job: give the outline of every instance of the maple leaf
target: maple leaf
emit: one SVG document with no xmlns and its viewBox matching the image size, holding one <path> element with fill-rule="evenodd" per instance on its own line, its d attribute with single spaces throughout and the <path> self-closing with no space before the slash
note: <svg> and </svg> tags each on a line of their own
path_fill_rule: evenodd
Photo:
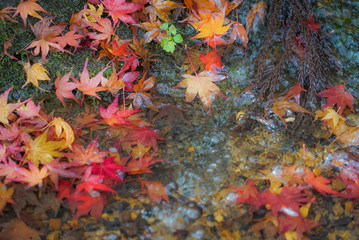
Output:
<svg viewBox="0 0 359 240">
<path fill-rule="evenodd" d="M 345 118 L 339 115 L 336 111 L 331 108 L 333 107 L 328 107 L 323 110 L 325 111 L 316 111 L 316 113 L 315 120 L 319 118 L 319 117 L 323 119 L 321 120 L 326 120 L 326 123 L 328 123 L 331 129 L 335 129 L 337 126 L 339 122 L 339 120 L 345 121 Z"/>
<path fill-rule="evenodd" d="M 275 113 L 282 122 L 284 125 L 286 129 L 287 127 L 286 121 L 285 118 L 286 112 L 289 108 L 290 109 L 295 112 L 303 112 L 313 115 L 313 113 L 302 107 L 298 104 L 294 102 L 290 102 L 285 100 L 282 99 L 284 98 L 281 98 L 277 99 L 273 99 L 274 103 L 272 107 L 273 112 Z"/>
<path fill-rule="evenodd" d="M 155 80 L 156 79 L 152 76 L 149 78 L 145 80 L 145 74 L 138 83 L 133 87 L 135 92 L 130 94 L 126 97 L 133 100 L 133 105 L 135 109 L 139 109 L 142 106 L 147 106 L 145 107 L 151 106 L 153 105 L 150 94 L 144 91 L 148 91 L 154 86 Z"/>
<path fill-rule="evenodd" d="M 4 22 L 6 21 L 17 22 L 17 21 L 13 19 L 8 15 L 13 12 L 16 8 L 9 6 L 10 7 L 6 7 L 0 10 L 0 19 Z"/>
<path fill-rule="evenodd" d="M 354 112 L 353 105 L 353 100 L 354 98 L 349 92 L 345 91 L 345 86 L 341 84 L 334 86 L 327 85 L 328 89 L 324 90 L 319 93 L 318 94 L 319 97 L 324 97 L 328 98 L 326 103 L 322 108 L 322 109 L 327 108 L 327 107 L 336 105 L 339 113 L 341 116 L 346 106 L 350 108 L 352 112 Z"/>
<path fill-rule="evenodd" d="M 109 178 L 118 182 L 122 183 L 124 180 L 124 176 L 127 169 L 123 166 L 115 162 L 114 161 L 115 157 L 106 157 L 102 163 L 93 163 L 91 164 L 93 173 L 96 174 L 103 176 L 105 178 Z"/>
<path fill-rule="evenodd" d="M 72 143 L 72 153 L 68 153 L 64 154 L 66 157 L 72 159 L 72 161 L 76 162 L 76 165 L 81 166 L 90 163 L 101 163 L 103 162 L 103 158 L 109 153 L 105 152 L 101 152 L 98 148 L 98 144 L 97 139 L 95 139 L 88 145 L 86 149 L 84 148 L 80 145 L 76 143 Z"/>
<path fill-rule="evenodd" d="M 236 21 L 232 21 L 233 24 L 232 25 L 233 27 L 231 31 L 230 32 L 229 40 L 228 44 L 232 44 L 238 37 L 240 39 L 244 47 L 246 48 L 248 43 L 248 37 L 246 29 L 244 28 L 242 24 Z"/>
<path fill-rule="evenodd" d="M 2 210 L 3 210 L 7 202 L 8 203 L 15 204 L 11 197 L 12 196 L 14 191 L 14 187 L 12 187 L 8 189 L 5 187 L 7 186 L 0 182 L 0 214 L 2 214 Z"/>
<path fill-rule="evenodd" d="M 43 18 L 36 12 L 43 12 L 49 15 L 49 13 L 45 10 L 38 4 L 36 2 L 39 0 L 26 0 L 28 1 L 21 0 L 16 9 L 16 11 L 14 15 L 12 16 L 14 17 L 19 14 L 23 20 L 25 28 L 26 28 L 26 24 L 28 15 L 41 19 Z"/>
<path fill-rule="evenodd" d="M 30 100 L 29 98 L 29 102 L 28 100 L 27 103 L 19 107 L 16 111 L 19 115 L 21 120 L 30 119 L 31 119 L 35 117 L 41 117 L 39 113 L 40 113 L 40 105 L 39 103 L 37 107 L 31 98 Z"/>
<path fill-rule="evenodd" d="M 99 87 L 99 84 L 106 78 L 102 76 L 104 72 L 107 68 L 107 67 L 102 70 L 98 73 L 94 77 L 90 79 L 88 69 L 87 71 L 88 59 L 86 59 L 84 66 L 84 68 L 81 74 L 80 81 L 80 86 L 78 86 L 78 88 L 83 94 L 82 100 L 81 103 L 82 104 L 84 96 L 85 95 L 89 95 L 97 98 L 100 99 L 100 98 L 96 93 L 96 92 L 105 90 L 105 88 L 103 87 Z"/>
<path fill-rule="evenodd" d="M 114 35 L 113 27 L 110 19 L 106 18 L 102 18 L 98 17 L 95 15 L 92 16 L 96 19 L 96 22 L 89 23 L 85 23 L 89 26 L 99 32 L 101 32 L 101 34 L 93 32 L 87 34 L 92 39 L 99 41 L 104 40 L 108 44 L 111 39 L 112 35 Z"/>
<path fill-rule="evenodd" d="M 0 176 L 5 176 L 5 179 L 4 184 L 6 184 L 13 181 L 17 176 L 18 174 L 17 170 L 18 166 L 10 159 L 9 158 L 8 163 L 0 164 Z"/>
<path fill-rule="evenodd" d="M 126 85 L 125 84 L 122 80 L 122 79 L 118 77 L 114 64 L 112 68 L 112 73 L 109 79 L 103 79 L 102 83 L 100 84 L 104 87 L 110 92 L 114 95 L 118 93 L 120 89 L 124 89 Z"/>
<path fill-rule="evenodd" d="M 156 135 L 156 130 L 149 129 L 146 127 L 135 127 L 132 131 L 127 134 L 121 141 L 124 142 L 129 142 L 136 141 L 135 143 L 136 145 L 138 140 L 142 145 L 146 146 L 150 146 L 153 148 L 154 152 L 158 152 L 157 140 L 166 140 L 165 138 L 161 138 L 157 133 Z"/>
<path fill-rule="evenodd" d="M 260 17 L 263 23 L 264 21 L 264 16 L 266 11 L 267 5 L 267 3 L 265 2 L 259 2 L 253 5 L 253 6 L 247 15 L 246 20 L 246 29 L 248 33 L 252 29 L 254 21 L 256 17 L 256 16 L 260 16 Z"/>
<path fill-rule="evenodd" d="M 151 21 L 155 21 L 157 17 L 166 22 L 170 22 L 169 15 L 169 11 L 178 8 L 183 8 L 183 7 L 175 3 L 175 2 L 163 0 L 151 0 L 150 3 L 150 5 L 145 8 L 145 12 L 146 14 L 148 13 Z"/>
<path fill-rule="evenodd" d="M 303 88 L 298 83 L 296 84 L 290 88 L 286 96 L 284 96 L 283 100 L 291 100 L 289 99 L 294 98 L 296 103 L 299 104 L 300 104 L 300 95 L 301 91 L 308 91 Z"/>
<path fill-rule="evenodd" d="M 71 126 L 65 121 L 61 118 L 59 117 L 55 117 L 48 125 L 48 127 L 53 126 L 55 127 L 55 130 L 57 137 L 62 138 L 66 141 L 65 142 L 64 145 L 61 146 L 59 150 L 62 150 L 68 147 L 71 149 L 71 145 L 73 142 L 75 138 L 74 136 L 74 132 Z"/>
<path fill-rule="evenodd" d="M 206 71 L 210 71 L 216 75 L 217 69 L 222 69 L 223 67 L 221 63 L 221 57 L 218 53 L 217 51 L 211 51 L 205 55 L 201 54 L 200 56 L 200 60 L 205 64 L 205 67 Z"/>
<path fill-rule="evenodd" d="M 309 32 L 313 32 L 312 31 L 316 33 L 317 34 L 319 34 L 318 31 L 320 28 L 320 24 L 316 24 L 313 19 L 313 15 L 311 15 L 308 20 L 309 21 L 304 22 L 300 22 L 301 24 L 306 25 L 307 25 L 307 26 L 309 30 Z"/>
<path fill-rule="evenodd" d="M 14 38 L 13 36 L 12 38 L 11 38 L 7 41 L 4 43 L 4 54 L 9 57 L 13 60 L 18 60 L 17 58 L 7 52 L 7 50 L 11 45 L 11 43 Z"/>
<path fill-rule="evenodd" d="M 54 184 L 56 191 L 58 188 L 59 176 L 67 178 L 71 178 L 74 179 L 78 178 L 82 178 L 82 174 L 77 173 L 74 168 L 78 166 L 77 162 L 73 161 L 73 162 L 60 161 L 61 158 L 56 158 L 51 162 L 44 165 L 48 168 L 49 174 L 49 176 L 51 180 Z"/>
<path fill-rule="evenodd" d="M 165 188 L 160 181 L 141 181 L 141 187 L 145 194 L 148 194 L 151 200 L 151 202 L 159 203 L 163 200 L 165 200 L 168 204 L 169 202 L 169 200 L 166 189 Z"/>
<path fill-rule="evenodd" d="M 125 0 L 104 0 L 102 1 L 105 6 L 115 25 L 117 24 L 118 20 L 120 20 L 123 22 L 131 24 L 135 24 L 136 23 L 133 18 L 127 14 L 132 13 L 143 8 L 143 5 L 134 3 L 126 3 Z"/>
<path fill-rule="evenodd" d="M 83 180 L 80 184 L 78 184 L 76 188 L 76 192 L 79 193 L 84 190 L 92 196 L 99 195 L 97 190 L 105 191 L 109 191 L 113 193 L 117 193 L 115 191 L 104 184 L 102 183 L 103 181 L 104 176 L 100 175 L 91 175 L 92 173 L 92 167 L 88 167 L 84 175 Z"/>
<path fill-rule="evenodd" d="M 123 119 L 137 112 L 141 112 L 138 110 L 123 110 L 119 111 L 118 108 L 118 94 L 117 94 L 113 102 L 109 105 L 107 109 L 106 109 L 102 106 L 100 106 L 100 113 L 103 118 L 104 118 L 105 122 L 111 126 L 116 125 L 114 124 L 121 125 L 131 125 L 131 123 Z"/>
<path fill-rule="evenodd" d="M 186 97 L 185 102 L 191 102 L 198 94 L 201 101 L 206 108 L 207 109 L 212 106 L 212 98 L 218 95 L 222 95 L 222 94 L 218 86 L 212 82 L 220 81 L 226 77 L 219 75 L 213 75 L 207 71 L 203 71 L 196 76 L 185 74 L 181 76 L 186 78 L 173 88 L 187 88 L 185 93 Z"/>
<path fill-rule="evenodd" d="M 60 148 L 64 145 L 64 141 L 47 141 L 47 134 L 48 130 L 47 130 L 39 136 L 33 140 L 32 139 L 28 139 L 25 146 L 22 147 L 26 150 L 26 154 L 25 159 L 30 161 L 38 167 L 39 163 L 45 164 L 50 162 L 54 160 L 54 157 L 58 157 L 63 155 L 59 152 L 56 150 Z"/>
<path fill-rule="evenodd" d="M 66 26 L 65 24 L 61 24 L 50 26 L 52 22 L 51 18 L 46 18 L 41 21 L 37 22 L 34 26 L 30 25 L 32 30 L 36 37 L 36 39 L 32 41 L 30 45 L 24 50 L 27 50 L 32 48 L 36 48 L 33 51 L 33 55 L 37 56 L 40 52 L 41 49 L 41 52 L 42 58 L 44 62 L 48 62 L 47 61 L 46 57 L 51 47 L 63 52 L 64 51 L 66 51 L 58 44 L 51 41 L 57 36 L 62 33 L 62 32 Z"/>
<path fill-rule="evenodd" d="M 40 87 L 38 81 L 40 80 L 45 81 L 49 81 L 51 80 L 46 69 L 45 69 L 41 63 L 36 63 L 32 65 L 31 66 L 30 62 L 26 62 L 28 63 L 23 64 L 23 66 L 27 76 L 27 79 L 22 88 L 26 86 L 27 84 L 31 82 L 33 84 L 38 88 L 42 90 L 46 91 L 48 91 Z"/>
<path fill-rule="evenodd" d="M 48 175 L 48 170 L 46 166 L 43 166 L 40 171 L 39 168 L 30 162 L 28 162 L 29 168 L 29 170 L 25 169 L 26 168 L 17 167 L 16 172 L 17 170 L 17 176 L 14 180 L 16 181 L 28 183 L 29 184 L 25 187 L 28 188 L 38 185 L 41 188 L 44 177 L 45 179 Z"/>
<path fill-rule="evenodd" d="M 130 46 L 138 57 L 142 59 L 142 61 L 141 65 L 145 70 L 145 72 L 149 72 L 150 66 L 150 62 L 153 61 L 159 61 L 158 59 L 154 59 L 151 57 L 158 56 L 160 55 L 156 54 L 150 54 L 148 50 L 145 46 L 145 40 L 143 37 L 139 42 L 136 37 L 135 35 L 133 38 L 133 44 L 130 44 Z"/>
<path fill-rule="evenodd" d="M 176 120 L 180 120 L 186 123 L 187 124 L 191 125 L 191 123 L 184 118 L 183 112 L 186 112 L 186 110 L 182 108 L 175 105 L 169 104 L 163 104 L 159 106 L 156 106 L 156 110 L 158 111 L 159 110 L 158 114 L 152 119 L 152 122 L 154 122 L 162 118 L 167 117 L 167 121 L 170 123 Z"/>
<path fill-rule="evenodd" d="M 84 37 L 83 35 L 79 34 L 74 34 L 77 32 L 74 30 L 67 32 L 65 35 L 57 37 L 51 40 L 53 42 L 57 42 L 58 44 L 61 48 L 65 48 L 67 44 L 68 45 L 74 47 L 80 47 L 78 40 Z"/>
<path fill-rule="evenodd" d="M 9 93 L 13 88 L 12 86 L 11 88 L 10 88 L 0 95 L 0 122 L 6 125 L 10 124 L 9 123 L 8 119 L 8 115 L 13 112 L 16 108 L 20 106 L 23 103 L 12 103 L 8 104 L 7 101 Z"/>
<path fill-rule="evenodd" d="M 152 173 L 152 171 L 150 170 L 155 163 L 164 161 L 166 160 L 159 159 L 155 160 L 154 158 L 153 160 L 153 156 L 144 157 L 141 155 L 140 154 L 139 159 L 140 160 L 132 159 L 127 163 L 127 170 L 128 174 L 134 175 L 139 174 L 148 173 Z"/>
<path fill-rule="evenodd" d="M 254 184 L 253 179 L 248 179 L 250 180 L 246 181 L 246 184 L 242 186 L 237 188 L 233 187 L 229 187 L 234 190 L 238 193 L 238 198 L 237 196 L 236 202 L 245 203 L 258 207 L 262 206 L 262 203 L 260 199 L 259 193 L 255 185 Z"/>
<path fill-rule="evenodd" d="M 80 84 L 78 80 L 71 76 L 71 72 L 66 74 L 60 79 L 59 73 L 55 81 L 56 95 L 63 105 L 65 108 L 66 106 L 66 105 L 64 101 L 64 98 L 67 98 L 72 99 L 77 102 L 79 102 L 71 91 L 75 89 L 80 86 Z M 70 78 L 75 82 L 70 82 Z"/>
<path fill-rule="evenodd" d="M 220 36 L 224 35 L 227 32 L 231 25 L 231 23 L 225 26 L 223 26 L 224 22 L 225 11 L 223 9 L 221 13 L 215 17 L 211 15 L 208 22 L 199 26 L 197 30 L 201 32 L 195 36 L 191 38 L 207 38 L 207 41 L 211 41 L 215 44 L 213 45 L 218 45 L 223 44 L 220 42 L 225 40 L 220 40 Z"/>
<path fill-rule="evenodd" d="M 328 184 L 332 181 L 328 179 L 321 176 L 317 177 L 315 176 L 313 172 L 309 172 L 306 178 L 307 183 L 310 185 L 319 192 L 325 196 L 327 195 L 324 193 L 333 194 L 338 194 L 340 193 L 334 190 L 329 186 L 326 184 Z"/>
<path fill-rule="evenodd" d="M 137 147 L 131 149 L 131 155 L 134 159 L 138 159 L 140 156 L 144 156 L 149 152 L 151 148 L 150 146 L 147 147 L 143 146 L 139 141 L 137 144 Z"/>
<path fill-rule="evenodd" d="M 98 9 L 96 9 L 96 7 L 90 3 L 87 3 L 87 4 L 84 10 L 85 10 L 83 14 L 82 15 L 87 22 L 96 22 L 96 19 L 92 16 L 95 15 L 101 17 L 103 13 L 103 10 L 104 8 L 102 3 L 98 5 Z M 87 8 L 88 6 L 89 8 L 89 9 Z"/>
<path fill-rule="evenodd" d="M 90 213 L 90 216 L 95 218 L 96 219 L 100 219 L 103 209 L 106 204 L 106 200 L 104 196 L 101 195 L 97 196 L 93 196 L 86 194 L 76 194 L 75 196 L 71 198 L 73 200 L 77 202 L 83 202 L 82 204 L 76 203 L 71 205 L 75 205 L 75 208 L 77 208 L 76 214 L 74 217 L 75 221 L 76 220 L 81 216 Z"/>
<path fill-rule="evenodd" d="M 150 20 L 150 22 L 145 22 L 140 24 L 136 24 L 133 26 L 136 26 L 147 31 L 144 35 L 145 43 L 152 42 L 150 41 L 155 40 L 156 42 L 160 42 L 162 41 L 162 37 L 166 37 L 167 35 L 166 31 L 161 29 L 160 27 L 162 23 L 161 22 L 160 20 L 154 21 Z"/>
</svg>

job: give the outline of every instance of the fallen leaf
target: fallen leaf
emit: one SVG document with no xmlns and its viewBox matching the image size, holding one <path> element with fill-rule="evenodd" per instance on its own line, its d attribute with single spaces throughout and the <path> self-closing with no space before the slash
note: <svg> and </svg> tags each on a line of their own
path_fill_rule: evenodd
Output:
<svg viewBox="0 0 359 240">
<path fill-rule="evenodd" d="M 165 188 L 160 181 L 141 181 L 142 189 L 146 195 L 147 193 L 151 200 L 151 202 L 159 203 L 163 200 L 165 200 L 168 204 L 169 202 L 169 200 L 166 189 Z"/>
<path fill-rule="evenodd" d="M 134 24 L 136 23 L 132 17 L 127 14 L 132 13 L 143 8 L 143 5 L 134 3 L 126 3 L 125 0 L 104 0 L 102 1 L 105 6 L 115 25 L 117 24 L 118 20 L 122 20 L 120 21 L 127 23 Z"/>
<path fill-rule="evenodd" d="M 327 89 L 322 91 L 317 95 L 320 97 L 324 97 L 328 98 L 326 104 L 321 108 L 323 109 L 327 108 L 327 107 L 336 105 L 339 113 L 341 116 L 346 106 L 350 108 L 352 112 L 354 112 L 353 103 L 354 98 L 349 92 L 345 91 L 345 86 L 341 84 L 334 86 L 327 85 Z"/>
<path fill-rule="evenodd" d="M 170 22 L 169 15 L 169 11 L 178 8 L 183 8 L 183 7 L 174 2 L 165 0 L 151 0 L 150 3 L 150 5 L 145 8 L 145 13 L 148 14 L 149 14 L 151 22 L 152 21 L 156 21 L 157 19 L 156 20 L 157 17 L 162 20 L 166 22 Z"/>
<path fill-rule="evenodd" d="M 9 239 L 24 240 L 30 240 L 28 239 L 35 240 L 41 240 L 39 232 L 27 226 L 22 220 L 18 219 L 14 219 L 10 221 L 10 222 L 2 224 L 3 229 L 0 234 L 0 239 L 6 239 L 11 240 Z"/>
<path fill-rule="evenodd" d="M 21 0 L 16 9 L 16 11 L 14 15 L 12 16 L 14 17 L 19 14 L 23 20 L 25 28 L 26 28 L 26 24 L 28 15 L 41 19 L 44 19 L 36 12 L 43 12 L 49 15 L 49 13 L 45 10 L 38 4 L 36 2 L 39 0 L 26 0 L 28 1 Z"/>
<path fill-rule="evenodd" d="M 246 29 L 248 34 L 253 27 L 253 25 L 254 21 L 257 16 L 261 16 L 260 17 L 263 23 L 264 22 L 264 18 L 266 11 L 267 7 L 267 3 L 265 2 L 257 2 L 259 3 L 255 3 L 247 15 L 246 20 Z"/>
<path fill-rule="evenodd" d="M 17 22 L 17 21 L 13 19 L 8 15 L 10 14 L 14 11 L 15 11 L 16 8 L 9 6 L 10 7 L 6 7 L 0 10 L 0 19 L 4 22 L 6 21 Z"/>
<path fill-rule="evenodd" d="M 37 22 L 34 26 L 30 25 L 32 30 L 36 37 L 36 39 L 32 41 L 30 45 L 24 50 L 27 50 L 32 48 L 36 48 L 33 51 L 33 55 L 37 56 L 40 52 L 41 49 L 41 52 L 42 58 L 44 62 L 47 62 L 46 56 L 47 56 L 50 49 L 50 47 L 54 48 L 60 51 L 65 51 L 60 45 L 52 41 L 55 37 L 62 33 L 62 32 L 66 26 L 65 24 L 61 24 L 50 26 L 52 24 L 52 20 L 50 18 L 46 18 L 41 21 Z"/>
<path fill-rule="evenodd" d="M 39 85 L 38 81 L 40 80 L 45 81 L 49 81 L 51 80 L 46 69 L 45 69 L 41 63 L 36 63 L 32 65 L 31 66 L 30 62 L 26 62 L 28 63 L 23 64 L 23 66 L 27 76 L 27 80 L 26 81 L 22 87 L 23 88 L 29 83 L 31 83 L 35 85 L 38 88 L 42 90 L 47 91 L 47 90 L 41 88 Z"/>
<path fill-rule="evenodd" d="M 207 109 L 212 106 L 212 98 L 218 95 L 222 95 L 218 86 L 213 82 L 219 81 L 224 79 L 226 77 L 219 75 L 213 75 L 207 71 L 203 71 L 196 76 L 185 74 L 181 76 L 186 78 L 173 88 L 187 88 L 185 93 L 186 97 L 185 102 L 191 102 L 198 94 L 201 101 L 206 108 Z"/>
<path fill-rule="evenodd" d="M 48 130 L 47 130 L 33 140 L 29 139 L 25 146 L 22 147 L 26 150 L 26 154 L 25 159 L 30 161 L 37 166 L 41 163 L 44 164 L 49 163 L 54 160 L 54 157 L 59 157 L 63 154 L 58 151 L 57 150 L 63 146 L 64 142 L 65 141 L 47 141 L 47 136 Z"/>
<path fill-rule="evenodd" d="M 73 90 L 80 86 L 80 84 L 78 80 L 71 76 L 71 72 L 66 74 L 60 79 L 60 75 L 58 75 L 55 81 L 56 95 L 63 105 L 65 108 L 66 106 L 66 105 L 64 101 L 64 98 L 67 98 L 72 99 L 77 102 L 79 102 L 78 101 L 72 92 L 72 90 Z M 70 78 L 74 81 L 73 82 L 69 82 Z"/>
</svg>

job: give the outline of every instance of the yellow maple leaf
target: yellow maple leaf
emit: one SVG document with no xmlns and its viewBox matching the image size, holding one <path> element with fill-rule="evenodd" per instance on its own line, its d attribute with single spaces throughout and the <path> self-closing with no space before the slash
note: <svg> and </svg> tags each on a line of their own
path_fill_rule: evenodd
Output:
<svg viewBox="0 0 359 240">
<path fill-rule="evenodd" d="M 320 118 L 323 120 L 327 120 L 327 122 L 332 129 L 335 129 L 339 122 L 339 120 L 341 120 L 345 121 L 345 118 L 344 118 L 337 113 L 332 107 L 328 107 L 321 111 L 316 111 L 315 119 L 316 121 L 319 117 Z"/>
<path fill-rule="evenodd" d="M 98 9 L 93 5 L 89 3 L 88 4 L 89 9 L 86 9 L 84 13 L 83 12 L 83 16 L 87 22 L 93 23 L 97 22 L 93 15 L 95 15 L 99 17 L 101 17 L 103 13 L 103 9 L 104 9 L 102 2 L 99 6 L 98 4 Z"/>
<path fill-rule="evenodd" d="M 206 108 L 207 109 L 212 106 L 212 98 L 222 93 L 219 88 L 216 84 L 212 82 L 223 80 L 225 76 L 217 75 L 213 75 L 207 71 L 203 71 L 196 76 L 186 74 L 182 75 L 185 79 L 180 82 L 175 88 L 183 88 L 187 87 L 185 95 L 186 95 L 185 102 L 191 102 L 198 94 L 200 99 Z"/>
<path fill-rule="evenodd" d="M 38 63 L 36 63 L 31 66 L 32 65 L 28 62 L 24 64 L 23 65 L 23 66 L 27 76 L 27 80 L 22 87 L 22 88 L 26 86 L 27 84 L 31 82 L 32 83 L 38 88 L 42 90 L 46 91 L 48 90 L 43 89 L 38 86 L 38 81 L 41 80 L 45 81 L 50 80 L 50 78 L 47 71 L 43 66 L 42 64 Z"/>
<path fill-rule="evenodd" d="M 25 159 L 30 161 L 38 167 L 39 163 L 45 164 L 49 163 L 54 160 L 54 157 L 58 157 L 62 156 L 62 153 L 61 153 L 56 150 L 60 148 L 65 144 L 63 140 L 61 141 L 47 141 L 47 134 L 48 130 L 47 130 L 39 136 L 33 140 L 29 139 L 25 146 L 22 147 L 26 150 L 26 155 Z"/>
<path fill-rule="evenodd" d="M 55 117 L 51 123 L 47 126 L 54 126 L 57 137 L 62 138 L 64 138 L 65 142 L 65 144 L 61 146 L 59 150 L 66 149 L 64 148 L 69 147 L 71 150 L 71 144 L 73 143 L 75 136 L 74 137 L 74 132 L 71 126 L 65 121 L 61 118 L 59 117 Z"/>
</svg>

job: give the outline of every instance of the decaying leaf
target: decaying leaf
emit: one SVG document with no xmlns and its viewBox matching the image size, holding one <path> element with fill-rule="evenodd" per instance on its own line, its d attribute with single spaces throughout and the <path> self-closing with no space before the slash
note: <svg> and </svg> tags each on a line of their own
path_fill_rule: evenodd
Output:
<svg viewBox="0 0 359 240">
<path fill-rule="evenodd" d="M 256 17 L 256 16 L 260 16 L 260 17 L 263 23 L 264 21 L 264 17 L 266 12 L 267 4 L 266 2 L 259 2 L 255 4 L 254 4 L 250 11 L 247 15 L 246 20 L 246 29 L 248 34 L 253 27 L 253 24 Z"/>
</svg>

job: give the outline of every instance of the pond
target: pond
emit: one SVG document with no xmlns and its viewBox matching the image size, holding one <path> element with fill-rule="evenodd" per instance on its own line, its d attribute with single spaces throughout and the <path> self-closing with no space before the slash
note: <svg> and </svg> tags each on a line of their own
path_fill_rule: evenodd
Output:
<svg viewBox="0 0 359 240">
<path fill-rule="evenodd" d="M 343 177 L 343 167 L 332 163 L 338 161 L 357 168 L 358 144 L 348 144 L 329 121 L 325 128 L 314 112 L 325 104 L 325 98 L 317 98 L 316 94 L 324 89 L 326 84 L 335 85 L 342 84 L 355 99 L 359 98 L 358 87 L 359 46 L 357 40 L 359 33 L 359 3 L 355 1 L 308 1 L 274 0 L 261 2 L 247 1 L 228 1 L 238 5 L 226 18 L 245 25 L 248 14 L 252 12 L 254 21 L 252 29 L 247 29 L 249 42 L 247 48 L 239 38 L 230 45 L 216 46 L 224 69 L 218 71 L 227 78 L 216 82 L 224 97 L 218 94 L 208 109 L 197 96 L 193 101 L 185 101 L 186 89 L 176 88 L 190 67 L 199 66 L 199 52 L 205 54 L 215 49 L 198 39 L 192 39 L 198 32 L 193 26 L 183 21 L 191 10 L 175 11 L 171 7 L 171 23 L 182 36 L 184 42 L 175 44 L 174 53 L 167 52 L 155 41 L 146 44 L 141 54 L 153 55 L 148 66 L 144 64 L 132 72 L 130 64 L 125 74 L 141 71 L 132 81 L 123 81 L 115 94 L 105 91 L 103 78 L 110 79 L 114 72 L 119 72 L 128 53 L 119 54 L 119 61 L 109 59 L 115 48 L 112 43 L 115 34 L 119 37 L 118 44 L 128 42 L 134 44 L 130 23 L 121 23 L 114 29 L 110 44 L 93 47 L 94 38 L 83 39 L 77 50 L 67 47 L 68 52 L 52 51 L 47 55 L 47 62 L 24 48 L 35 38 L 32 29 L 39 19 L 30 14 L 25 29 L 22 18 L 14 17 L 18 22 L 0 21 L 0 44 L 13 38 L 9 52 L 17 61 L 4 54 L 1 60 L 1 94 L 13 86 L 9 94 L 9 103 L 31 98 L 42 111 L 28 119 L 22 115 L 19 105 L 8 113 L 0 108 L 0 112 L 9 116 L 0 120 L 0 132 L 4 135 L 14 125 L 26 135 L 15 135 L 21 149 L 6 156 L 6 150 L 15 140 L 1 136 L 0 178 L 2 186 L 0 206 L 6 204 L 0 224 L 0 239 L 21 239 L 12 229 L 21 229 L 34 239 L 358 239 L 358 197 L 345 197 L 355 192 L 357 183 Z M 100 71 L 102 90 L 94 94 L 89 91 L 73 88 L 74 98 L 67 96 L 65 108 L 56 96 L 55 79 L 69 73 L 78 80 L 84 78 L 87 60 L 88 78 L 95 81 Z M 302 78 L 309 97 L 310 87 L 315 85 L 315 100 L 302 99 L 302 105 L 313 110 L 313 116 L 300 109 L 293 110 L 294 99 L 290 101 L 292 108 L 279 117 L 275 110 L 275 102 Z M 58 189 L 52 175 L 26 189 L 25 178 L 11 178 L 5 171 L 11 164 L 9 159 L 16 162 L 20 170 L 35 165 L 46 169 L 57 168 L 60 185 Z M 50 24 L 70 23 L 71 16 L 84 8 L 87 1 L 39 1 L 38 2 L 52 17 Z M 328 48 L 335 59 L 332 69 L 318 70 L 303 77 L 300 70 L 306 59 L 317 54 L 309 44 L 314 43 Z M 22 87 L 28 76 L 23 67 L 26 62 L 43 64 L 52 80 L 39 82 L 42 90 L 31 84 Z M 53 154 L 47 163 L 41 154 L 37 159 L 31 157 L 33 139 L 39 139 L 45 133 L 43 142 L 60 141 L 65 147 L 54 147 L 61 155 Z M 312 12 L 315 23 L 319 23 L 319 33 L 311 32 L 306 37 L 303 32 L 308 25 L 315 29 L 308 19 L 297 19 L 295 4 L 301 5 L 306 12 Z M 140 108 L 140 113 L 130 110 L 130 103 L 137 108 L 131 98 L 122 99 L 124 91 L 125 97 L 138 92 L 145 92 L 152 103 Z M 264 82 L 284 57 L 279 84 L 272 93 L 276 80 L 269 84 L 267 97 L 260 93 L 266 86 Z M 65 131 L 66 123 L 54 124 L 54 119 L 66 121 L 75 133 L 75 143 L 64 143 L 66 134 L 57 133 L 58 126 Z M 355 100 L 352 113 L 349 106 L 344 113 L 347 119 L 337 118 L 345 124 L 350 121 L 356 128 L 358 106 Z M 276 8 L 280 9 L 279 20 L 280 30 L 269 36 L 269 32 L 275 28 Z M 15 0 L 0 4 L 1 9 L 10 6 L 16 7 L 20 2 Z M 146 81 L 153 75 L 155 81 L 153 87 L 140 82 L 142 75 Z M 6 200 L 4 190 L 13 188 L 12 200 Z M 82 165 L 74 165 L 81 150 L 84 157 Z M 137 39 L 147 38 L 142 28 L 138 27 Z M 115 177 L 110 179 L 101 175 L 105 168 Z M 263 78 L 257 78 L 262 65 L 269 66 L 263 72 Z M 323 63 L 329 62 L 326 55 L 315 56 Z M 97 206 L 85 201 L 85 197 L 98 200 Z M 296 37 L 302 37 L 310 42 L 304 46 Z M 292 32 L 290 24 L 295 21 L 300 22 Z M 106 9 L 101 17 L 111 20 Z M 106 117 L 117 110 L 121 115 Z M 318 182 L 308 180 L 311 173 Z M 136 21 L 146 21 L 134 14 Z M 101 176 L 98 182 L 90 178 L 96 176 Z M 101 50 L 104 57 L 97 60 Z M 324 85 L 320 80 L 328 76 Z M 77 201 L 90 204 L 82 206 Z M 355 128 L 352 138 L 357 137 Z M 192 1 L 201 6 L 201 1 Z M 29 106 L 29 101 L 20 103 Z M 20 140 L 21 136 L 31 140 Z M 320 176 L 324 182 L 318 184 Z M 307 80 L 314 75 L 317 79 Z M 113 165 L 104 166 L 106 161 Z M 176 1 L 183 7 L 183 1 Z M 125 51 L 135 51 L 129 47 Z M 263 10 L 263 23 L 260 16 Z"/>
</svg>

